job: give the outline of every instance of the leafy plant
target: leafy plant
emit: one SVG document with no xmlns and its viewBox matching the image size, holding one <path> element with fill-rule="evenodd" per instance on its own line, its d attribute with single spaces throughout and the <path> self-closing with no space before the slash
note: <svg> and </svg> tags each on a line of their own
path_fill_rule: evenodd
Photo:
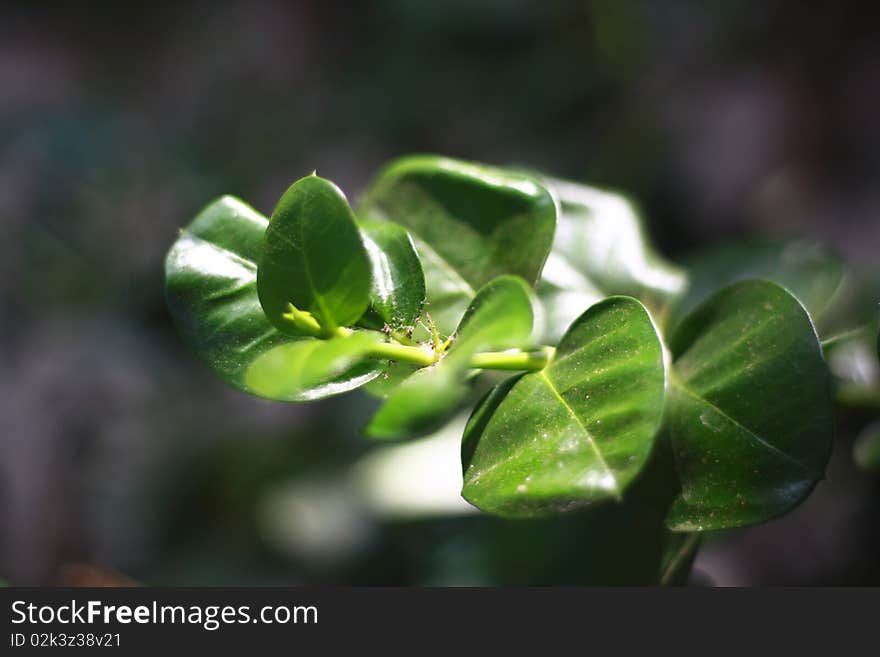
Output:
<svg viewBox="0 0 880 657">
<path fill-rule="evenodd" d="M 702 533 L 768 521 L 799 505 L 824 477 L 832 447 L 834 399 L 847 375 L 831 375 L 824 352 L 865 338 L 865 329 L 839 331 L 825 318 L 841 293 L 844 265 L 826 249 L 805 243 L 727 246 L 679 267 L 664 260 L 651 248 L 635 205 L 619 195 L 542 175 L 424 155 L 396 160 L 379 173 L 355 213 L 337 186 L 312 173 L 286 190 L 269 220 L 237 199 L 222 197 L 202 211 L 173 244 L 166 261 L 168 305 L 182 334 L 217 375 L 240 390 L 278 401 L 310 401 L 363 387 L 382 402 L 363 432 L 374 440 L 415 438 L 437 429 L 492 382 L 470 416 L 462 439 L 463 497 L 487 513 L 512 518 L 557 515 L 583 508 L 601 524 L 617 513 L 642 519 L 653 582 L 683 582 Z M 862 461 L 876 463 L 876 431 L 858 452 Z"/>
</svg>

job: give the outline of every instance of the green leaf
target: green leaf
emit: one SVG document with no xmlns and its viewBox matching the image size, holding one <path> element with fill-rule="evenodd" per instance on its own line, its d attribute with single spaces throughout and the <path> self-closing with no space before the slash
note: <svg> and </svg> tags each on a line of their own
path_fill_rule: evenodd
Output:
<svg viewBox="0 0 880 657">
<path fill-rule="evenodd" d="M 843 282 L 845 270 L 843 262 L 821 245 L 803 240 L 784 243 L 752 243 L 726 244 L 704 250 L 688 259 L 685 264 L 690 274 L 688 290 L 675 305 L 666 324 L 671 335 L 684 317 L 719 288 L 743 280 L 761 278 L 777 283 L 792 293 L 806 308 L 814 320 L 820 319 Z"/>
<path fill-rule="evenodd" d="M 393 221 L 406 227 L 412 235 L 425 269 L 428 305 L 427 309 L 444 332 L 450 332 L 476 290 L 498 276 L 508 274 L 520 276 L 530 284 L 536 283 L 552 243 L 556 218 L 556 204 L 550 192 L 534 178 L 497 168 L 435 156 L 411 156 L 394 161 L 381 172 L 367 194 L 360 212 L 366 218 Z"/>
<path fill-rule="evenodd" d="M 665 305 L 685 288 L 687 281 L 685 272 L 665 260 L 655 252 L 648 239 L 639 213 L 632 201 L 616 193 L 573 182 L 541 175 L 541 180 L 558 197 L 560 209 L 554 242 L 543 271 L 538 293 L 544 313 L 543 341 L 554 343 L 560 339 L 565 328 L 587 308 L 609 295 L 630 295 L 656 306 Z"/>
<path fill-rule="evenodd" d="M 867 471 L 874 472 L 880 472 L 880 422 L 876 422 L 867 426 L 859 435 L 854 443 L 853 452 L 853 457 L 856 464 L 861 468 Z"/>
<path fill-rule="evenodd" d="M 251 364 L 247 371 L 245 380 L 248 387 L 258 395 L 281 401 L 299 401 L 310 398 L 318 390 L 324 395 L 328 387 L 333 387 L 335 379 L 359 365 L 368 371 L 376 367 L 374 363 L 364 362 L 372 347 L 384 340 L 382 334 L 374 331 L 358 331 L 349 335 L 322 340 L 312 338 L 277 346 L 264 353 Z"/>
<path fill-rule="evenodd" d="M 239 200 L 226 196 L 207 206 L 181 234 L 169 251 L 166 260 L 166 292 L 168 307 L 182 336 L 217 375 L 235 388 L 256 394 L 247 384 L 245 376 L 250 364 L 272 348 L 302 339 L 282 334 L 270 324 L 264 313 L 257 296 L 257 262 L 268 223 L 266 218 Z M 382 365 L 372 362 L 368 368 L 357 368 L 338 377 L 331 386 L 310 391 L 309 398 L 351 390 L 378 376 Z"/>
<path fill-rule="evenodd" d="M 666 521 L 672 529 L 688 531 L 714 530 L 762 522 L 785 513 L 804 500 L 824 474 L 833 443 L 832 408 L 829 372 L 811 319 L 798 300 L 781 287 L 768 281 L 757 280 L 737 283 L 719 291 L 686 318 L 670 344 L 674 359 L 670 393 L 669 428 L 682 490 Z"/>
<path fill-rule="evenodd" d="M 524 347 L 530 340 L 533 318 L 530 288 L 521 278 L 510 276 L 500 276 L 481 288 L 468 308 L 456 332 L 456 336 L 446 355 L 435 365 L 418 370 L 390 392 L 385 402 L 373 417 L 364 431 L 369 437 L 385 439 L 399 438 L 422 434 L 434 428 L 452 412 L 467 394 L 466 374 L 472 355 L 485 350 L 503 350 Z"/>
<path fill-rule="evenodd" d="M 621 195 L 574 182 L 542 176 L 541 180 L 557 195 L 560 205 L 560 213 L 550 258 L 544 278 L 552 277 L 563 267 L 569 267 L 583 276 L 589 288 L 602 290 L 605 295 L 628 295 L 645 299 L 665 301 L 682 292 L 687 282 L 687 276 L 683 270 L 666 261 L 655 252 L 646 235 L 640 214 L 632 201 Z M 569 283 L 564 289 L 582 289 L 582 285 Z"/>
<path fill-rule="evenodd" d="M 391 360 L 385 366 L 380 376 L 377 377 L 364 386 L 364 391 L 377 399 L 384 400 L 390 395 L 392 391 L 410 376 L 420 369 L 419 366 L 404 362 Z"/>
<path fill-rule="evenodd" d="M 258 272 L 258 289 L 260 301 L 270 321 L 280 330 L 294 334 L 296 330 L 283 317 L 291 303 L 300 310 L 312 313 L 321 325 L 327 329 L 354 324 L 365 313 L 370 301 L 371 277 L 370 262 L 353 214 L 343 193 L 330 181 L 311 175 L 296 182 L 284 193 L 274 211 L 266 234 Z"/>
<path fill-rule="evenodd" d="M 628 297 L 611 297 L 590 307 L 566 332 L 557 349 L 556 357 L 546 369 L 501 384 L 489 394 L 471 416 L 463 441 L 464 497 L 482 510 L 503 516 L 526 517 L 577 509 L 606 499 L 619 499 L 647 462 L 663 416 L 665 373 L 661 343 L 647 310 L 636 300 Z"/>
<path fill-rule="evenodd" d="M 369 315 L 373 316 L 377 321 L 373 328 L 382 329 L 384 324 L 391 328 L 411 332 L 420 316 L 426 295 L 424 273 L 410 236 L 404 228 L 391 222 L 376 222 L 364 221 L 361 225 L 364 242 L 372 267 L 372 288 L 370 296 L 371 303 Z"/>
</svg>

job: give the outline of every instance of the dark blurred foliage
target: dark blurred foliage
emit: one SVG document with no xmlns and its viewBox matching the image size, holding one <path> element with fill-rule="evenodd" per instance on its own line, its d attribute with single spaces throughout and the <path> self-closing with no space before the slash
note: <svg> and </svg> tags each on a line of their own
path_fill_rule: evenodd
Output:
<svg viewBox="0 0 880 657">
<path fill-rule="evenodd" d="M 268 213 L 287 184 L 316 168 L 356 197 L 377 166 L 397 155 L 422 150 L 495 163 L 518 163 L 629 192 L 642 202 L 653 238 L 672 257 L 706 243 L 746 234 L 800 234 L 824 240 L 857 265 L 875 264 L 880 247 L 880 41 L 874 23 L 845 1 L 814 7 L 796 2 L 598 0 L 593 2 L 479 0 L 343 2 L 302 2 L 52 3 L 4 2 L 0 20 L 0 576 L 18 584 L 63 582 L 64 564 L 93 563 L 147 583 L 210 584 L 328 582 L 382 584 L 572 583 L 597 580 L 590 570 L 596 536 L 580 531 L 579 519 L 513 523 L 478 516 L 418 521 L 366 521 L 334 498 L 334 479 L 369 446 L 356 435 L 371 406 L 363 396 L 299 406 L 267 403 L 226 389 L 182 346 L 163 307 L 162 260 L 177 231 L 203 204 L 223 192 L 238 195 Z M 842 430 L 830 476 L 803 507 L 780 521 L 710 539 L 696 562 L 700 577 L 721 584 L 843 584 L 880 582 L 879 483 L 851 466 L 849 432 Z M 337 534 L 287 552 L 265 527 L 265 497 L 289 483 L 306 486 L 336 509 Z"/>
</svg>

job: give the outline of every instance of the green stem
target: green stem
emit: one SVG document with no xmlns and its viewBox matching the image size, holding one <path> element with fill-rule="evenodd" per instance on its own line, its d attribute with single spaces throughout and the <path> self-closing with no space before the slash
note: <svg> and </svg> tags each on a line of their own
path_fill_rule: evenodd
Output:
<svg viewBox="0 0 880 657">
<path fill-rule="evenodd" d="M 404 345 L 411 346 L 419 346 L 419 343 L 418 343 L 405 334 L 401 333 L 398 331 L 391 331 L 389 336 L 396 341 Z"/>
<path fill-rule="evenodd" d="M 380 343 L 371 347 L 371 355 L 385 359 L 390 359 L 421 366 L 428 366 L 434 364 L 437 360 L 433 351 L 422 347 L 401 345 L 392 343 Z"/>
<path fill-rule="evenodd" d="M 821 341 L 821 345 L 824 350 L 835 346 L 839 343 L 858 337 L 872 329 L 871 323 L 834 335 Z"/>
<path fill-rule="evenodd" d="M 543 369 L 551 362 L 556 349 L 547 345 L 533 351 L 478 352 L 470 360 L 469 367 L 475 369 L 485 369 L 519 371 L 534 371 Z M 375 344 L 370 350 L 370 355 L 374 357 L 399 361 L 423 367 L 432 365 L 439 360 L 443 352 L 427 346 L 412 346 L 389 342 Z M 346 337 L 354 333 L 351 329 L 338 327 L 331 334 L 336 337 Z"/>
<path fill-rule="evenodd" d="M 525 370 L 534 371 L 543 369 L 551 362 L 556 350 L 552 347 L 546 346 L 534 351 L 488 352 L 475 354 L 471 359 L 469 366 L 476 369 L 512 370 Z"/>
<path fill-rule="evenodd" d="M 375 344 L 370 350 L 370 355 L 378 358 L 395 360 L 421 366 L 428 366 L 433 364 L 438 360 L 434 353 L 428 348 L 417 346 L 411 346 L 399 344 L 391 342 Z M 350 336 L 354 331 L 348 328 L 338 327 L 333 331 L 333 336 L 342 338 Z"/>
<path fill-rule="evenodd" d="M 665 587 L 669 586 L 673 583 L 683 567 L 688 563 L 692 563 L 695 553 L 698 548 L 703 535 L 699 532 L 693 532 L 685 539 L 680 547 L 672 557 L 662 573 L 659 584 Z"/>
</svg>

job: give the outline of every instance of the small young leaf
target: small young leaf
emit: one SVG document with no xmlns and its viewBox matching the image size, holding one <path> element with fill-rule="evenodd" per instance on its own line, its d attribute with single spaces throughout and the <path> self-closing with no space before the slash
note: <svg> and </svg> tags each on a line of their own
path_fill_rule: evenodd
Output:
<svg viewBox="0 0 880 657">
<path fill-rule="evenodd" d="M 206 207 L 182 233 L 169 251 L 166 261 L 166 292 L 168 305 L 179 331 L 214 372 L 229 384 L 243 391 L 258 394 L 248 386 L 245 376 L 250 365 L 264 353 L 280 345 L 293 343 L 303 339 L 282 334 L 270 324 L 264 313 L 257 296 L 257 262 L 268 223 L 266 218 L 239 200 L 226 196 Z M 309 398 L 351 390 L 378 376 L 382 365 L 377 362 L 338 377 L 331 388 L 310 391 Z"/>
<path fill-rule="evenodd" d="M 364 241 L 372 267 L 372 282 L 370 314 L 377 320 L 373 328 L 382 329 L 384 324 L 393 329 L 411 332 L 420 316 L 426 295 L 424 274 L 412 240 L 404 228 L 394 223 L 364 221 L 361 225 Z"/>
<path fill-rule="evenodd" d="M 440 310 L 452 307 L 460 312 L 477 289 L 499 275 L 509 274 L 521 276 L 531 285 L 537 281 L 552 243 L 556 218 L 556 205 L 551 193 L 532 177 L 496 168 L 434 156 L 413 156 L 394 161 L 382 171 L 368 192 L 360 212 L 365 218 L 394 221 L 406 227 L 412 234 L 425 269 L 427 288 L 428 310 L 446 333 L 450 331 L 459 317 L 447 317 Z"/>
<path fill-rule="evenodd" d="M 661 343 L 649 315 L 637 300 L 627 297 L 611 297 L 590 307 L 566 332 L 557 349 L 556 357 L 547 368 L 501 384 L 476 408 L 466 429 L 463 443 L 464 495 L 467 500 L 484 511 L 510 517 L 527 517 L 577 509 L 606 499 L 619 499 L 647 462 L 663 415 L 665 375 Z"/>
<path fill-rule="evenodd" d="M 418 370 L 390 392 L 385 402 L 366 427 L 365 432 L 370 437 L 385 439 L 407 437 L 423 433 L 434 428 L 451 413 L 467 394 L 465 378 L 471 357 L 479 351 L 512 349 L 526 346 L 531 336 L 533 316 L 530 288 L 521 278 L 502 275 L 481 288 L 468 308 L 456 332 L 456 336 L 446 355 L 435 365 Z"/>
<path fill-rule="evenodd" d="M 690 274 L 688 289 L 681 299 L 677 301 L 666 323 L 671 335 L 682 319 L 715 291 L 726 285 L 748 279 L 763 278 L 778 284 L 790 291 L 805 307 L 813 319 L 817 320 L 828 307 L 844 278 L 845 269 L 842 260 L 819 244 L 801 241 L 784 243 L 751 243 L 727 244 L 705 250 L 688 259 L 685 264 Z"/>
<path fill-rule="evenodd" d="M 392 391 L 363 431 L 368 437 L 378 439 L 396 439 L 421 436 L 435 429 L 454 411 L 467 394 L 467 387 L 463 377 L 463 373 L 447 366 L 438 365 L 418 370 Z"/>
<path fill-rule="evenodd" d="M 593 286 L 603 290 L 606 295 L 621 294 L 664 301 L 682 292 L 687 282 L 687 277 L 684 271 L 666 261 L 655 252 L 646 235 L 639 212 L 631 201 L 621 195 L 574 182 L 542 176 L 541 180 L 557 195 L 561 207 L 552 252 L 586 277 Z"/>
<path fill-rule="evenodd" d="M 382 334 L 374 331 L 359 331 L 350 335 L 323 340 L 308 338 L 297 342 L 279 345 L 265 352 L 250 365 L 245 378 L 247 386 L 258 395 L 280 401 L 301 401 L 324 396 L 336 385 L 334 381 L 340 376 L 358 366 L 366 373 L 375 369 L 375 363 L 363 360 L 372 347 L 384 340 Z"/>
<path fill-rule="evenodd" d="M 296 330 L 283 317 L 291 303 L 298 309 L 312 313 L 323 328 L 353 325 L 364 313 L 370 302 L 371 276 L 370 263 L 351 209 L 343 193 L 330 181 L 311 175 L 296 182 L 284 193 L 274 211 L 266 234 L 258 272 L 259 299 L 268 318 L 281 331 L 296 334 Z"/>
<path fill-rule="evenodd" d="M 769 281 L 756 280 L 737 283 L 719 291 L 685 319 L 670 344 L 674 359 L 668 415 L 671 439 L 682 489 L 667 518 L 669 527 L 683 532 L 730 528 L 765 521 L 784 513 L 803 501 L 822 477 L 830 455 L 833 435 L 830 377 L 814 327 L 807 312 L 788 291 Z"/>
</svg>

